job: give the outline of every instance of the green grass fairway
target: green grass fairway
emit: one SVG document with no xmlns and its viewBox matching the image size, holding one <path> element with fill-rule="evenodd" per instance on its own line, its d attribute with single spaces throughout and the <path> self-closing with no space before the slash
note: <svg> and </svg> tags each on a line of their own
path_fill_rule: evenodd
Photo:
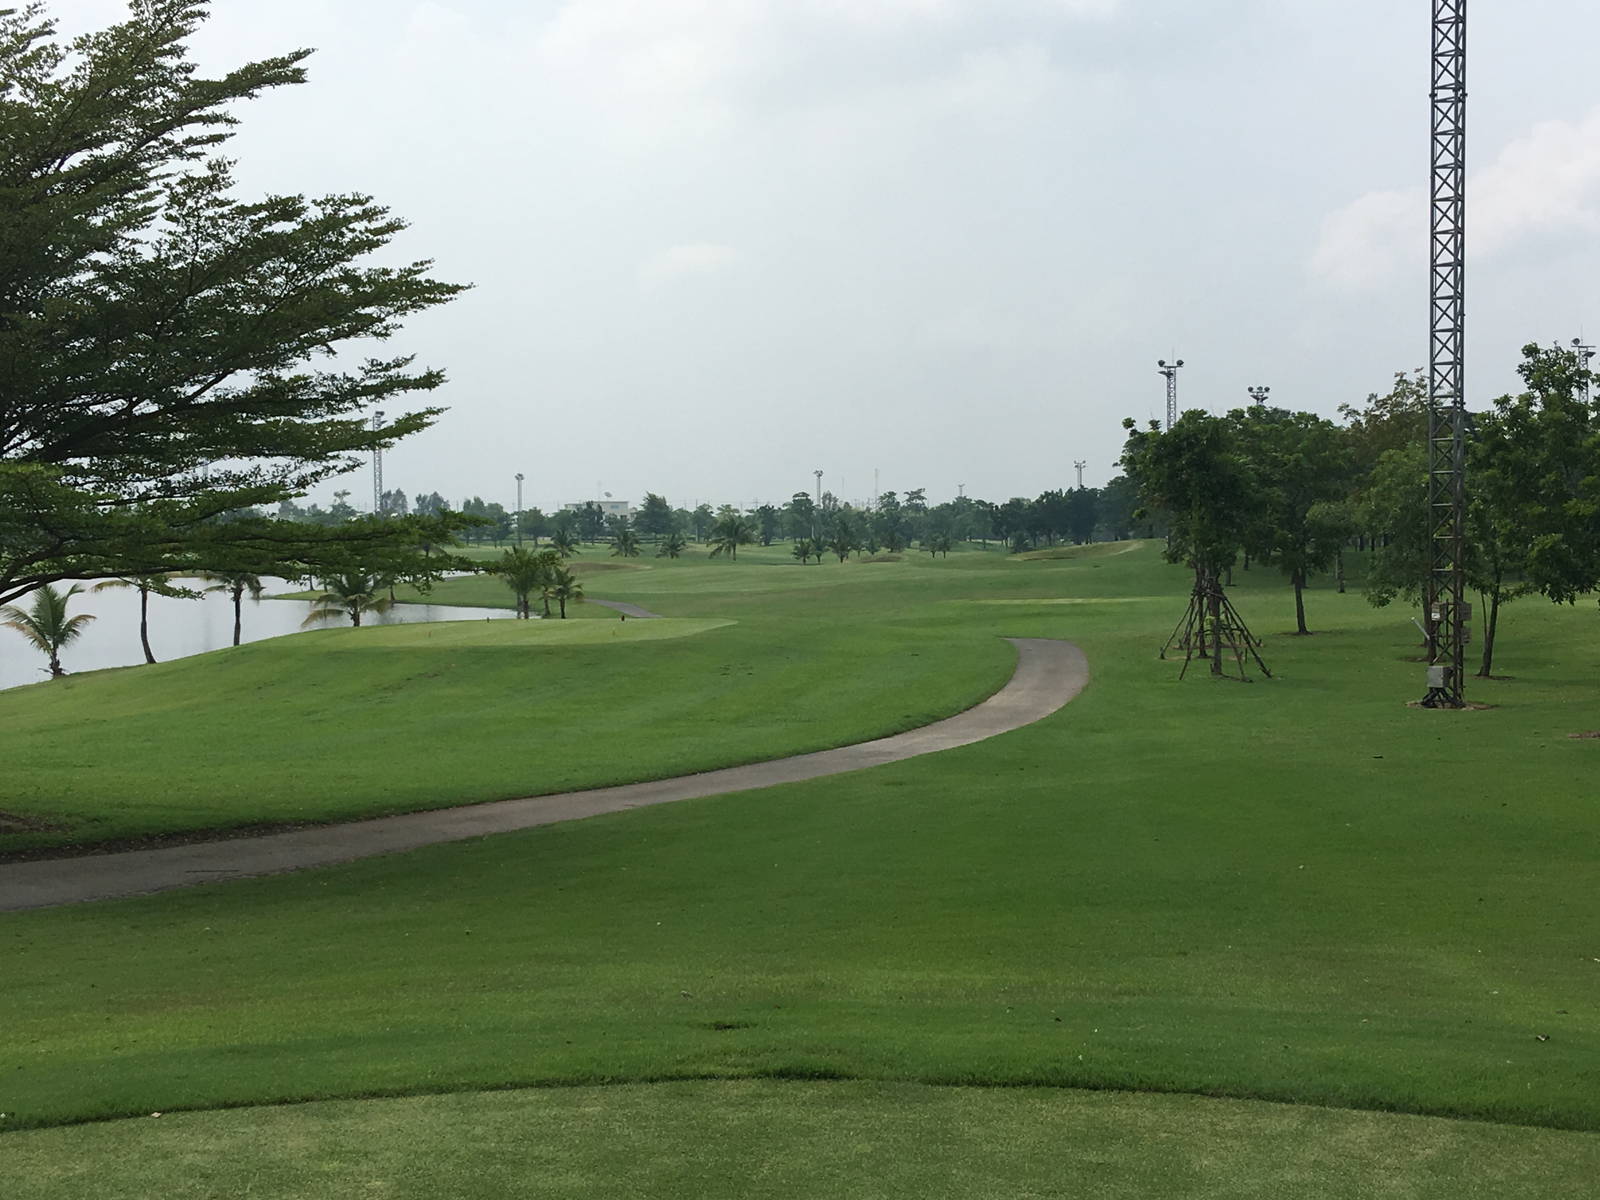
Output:
<svg viewBox="0 0 1600 1200">
<path fill-rule="evenodd" d="M 1423 684 L 1408 616 L 1320 586 L 1307 597 L 1314 638 L 1292 637 L 1292 594 L 1276 575 L 1242 572 L 1233 599 L 1263 639 L 1274 681 L 1221 684 L 1154 656 L 1185 604 L 1186 579 L 1147 548 L 1019 563 L 983 554 L 808 567 L 769 561 L 654 564 L 611 593 L 680 619 L 735 622 L 689 636 L 615 644 L 316 652 L 313 638 L 274 642 L 276 668 L 242 654 L 92 677 L 12 692 L 1 715 L 32 755 L 73 724 L 122 706 L 84 736 L 143 755 L 130 730 L 209 778 L 227 758 L 226 721 L 275 773 L 243 806 L 334 791 L 318 784 L 347 755 L 402 798 L 410 775 L 453 797 L 503 770 L 513 744 L 541 771 L 550 749 L 523 726 L 490 718 L 520 677 L 530 699 L 557 678 L 581 710 L 561 742 L 565 771 L 625 774 L 728 750 L 762 756 L 806 736 L 838 739 L 993 688 L 1012 665 L 1001 635 L 1072 638 L 1095 672 L 1084 695 L 1047 720 L 987 742 L 851 775 L 613 815 L 313 872 L 121 902 L 0 917 L 8 1056 L 0 1064 L 0 1108 L 12 1129 L 275 1102 L 674 1081 L 855 1080 L 866 1112 L 828 1126 L 772 1108 L 774 1193 L 809 1144 L 831 1144 L 834 1165 L 900 1115 L 877 1085 L 973 1085 L 1190 1094 L 1600 1132 L 1600 742 L 1567 735 L 1600 727 L 1600 618 L 1524 599 L 1502 616 L 1502 679 L 1472 683 L 1484 710 L 1441 714 L 1405 706 Z M 1405 1165 L 1410 1124 L 1366 1117 L 1346 1128 L 1294 1112 L 1277 1154 L 1267 1125 L 1236 1147 L 1181 1121 L 1171 1143 L 1131 1150 L 1111 1121 L 1082 1135 L 1108 1196 L 1150 1194 L 1137 1157 L 1171 1163 L 1179 1195 L 1473 1195 L 1578 1195 L 1593 1185 L 1594 1141 L 1482 1124 Z M 938 1110 L 966 1092 L 928 1099 L 930 1136 L 884 1143 L 892 1187 L 949 1148 L 956 1179 L 963 1145 L 997 1144 L 1005 1118 Z M 423 725 L 390 692 L 452 661 L 448 697 Z M 103 804 L 118 756 L 88 757 L 71 747 L 80 805 Z M 711 1087 L 637 1133 L 714 1123 L 723 1092 Z M 243 685 L 209 705 L 182 692 L 229 662 Z M 116 1133 L 53 1133 L 111 1171 Z M 301 776 L 265 756 L 273 744 L 316 747 L 326 756 Z M 328 1117 L 329 1155 L 350 1161 L 367 1128 Z M 596 1131 L 556 1165 L 582 1173 L 609 1148 Z M 1363 1176 L 1350 1161 L 1355 1143 L 1404 1161 Z M 1071 1104 L 1023 1092 L 970 1104 Z M 28 726 L 30 704 L 60 703 L 51 723 Z M 1027 1195 L 1033 1162 L 998 1179 Z M 777 705 L 782 721 L 747 714 L 751 700 Z M 972 1150 L 972 1178 L 999 1170 Z M 537 1160 L 505 1151 L 507 1173 Z"/>
<path fill-rule="evenodd" d="M 623 568 L 597 574 L 655 583 L 645 601 L 680 618 L 633 622 L 592 604 L 584 621 L 474 622 L 333 629 L 266 641 L 154 666 L 97 672 L 0 693 L 0 727 L 6 728 L 6 788 L 0 810 L 0 854 L 208 830 L 343 819 L 680 775 L 884 736 L 959 712 L 1003 686 L 1016 658 L 994 627 L 965 624 L 956 612 L 910 620 L 919 574 L 903 573 L 887 590 L 875 583 L 882 568 L 849 564 L 810 576 L 795 566 L 684 562 L 654 570 Z M 440 584 L 441 598 L 473 604 L 510 599 L 498 579 L 462 579 Z M 813 579 L 828 579 L 826 604 L 817 603 Z M 745 580 L 756 583 L 756 604 L 738 591 Z"/>
<path fill-rule="evenodd" d="M 165 1116 L 8 1136 L 0 1179 L 27 1180 L 17 1200 L 210 1200 L 214 1197 L 281 1196 L 318 1200 L 377 1194 L 392 1200 L 624 1196 L 792 1200 L 1030 1197 L 1160 1197 L 1164 1200 L 1375 1200 L 1557 1200 L 1584 1196 L 1600 1163 L 1600 1135 L 1200 1098 L 1017 1089 L 968 1089 L 876 1084 L 739 1082 L 548 1089 Z"/>
</svg>

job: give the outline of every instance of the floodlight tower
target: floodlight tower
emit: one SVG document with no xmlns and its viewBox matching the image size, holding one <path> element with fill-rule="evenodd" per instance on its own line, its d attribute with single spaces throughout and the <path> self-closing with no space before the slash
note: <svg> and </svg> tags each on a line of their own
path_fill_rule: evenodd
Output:
<svg viewBox="0 0 1600 1200">
<path fill-rule="evenodd" d="M 1178 401 L 1177 384 L 1178 370 L 1185 365 L 1183 360 L 1177 360 L 1171 364 L 1163 359 L 1158 361 L 1158 371 L 1166 378 L 1166 429 L 1170 430 L 1175 424 L 1178 417 Z"/>
<path fill-rule="evenodd" d="M 1269 386 L 1252 386 L 1247 388 L 1247 393 L 1250 397 L 1253 405 L 1259 407 L 1264 407 L 1271 390 Z"/>
<path fill-rule="evenodd" d="M 1077 489 L 1082 490 L 1084 486 L 1084 480 L 1083 473 L 1087 465 L 1086 460 L 1075 460 L 1073 465 L 1076 472 L 1077 480 Z"/>
<path fill-rule="evenodd" d="M 1572 348 L 1577 357 L 1580 370 L 1588 372 L 1591 360 L 1595 357 L 1596 349 L 1593 345 L 1585 344 L 1582 338 L 1574 338 L 1571 343 Z M 1586 404 L 1590 400 L 1591 381 L 1586 373 L 1581 382 L 1582 395 Z"/>
<path fill-rule="evenodd" d="M 375 444 L 372 451 L 373 469 L 373 515 L 382 515 L 383 488 L 382 445 Z M 381 430 L 384 414 L 381 410 L 374 413 L 371 426 L 374 435 Z"/>
<path fill-rule="evenodd" d="M 1465 466 L 1468 417 L 1464 397 L 1464 293 L 1466 178 L 1466 0 L 1434 0 L 1432 33 L 1430 240 L 1431 255 L 1430 350 L 1428 445 L 1431 561 L 1425 592 L 1430 651 L 1425 708 L 1464 708 L 1466 619 L 1465 544 Z"/>
</svg>

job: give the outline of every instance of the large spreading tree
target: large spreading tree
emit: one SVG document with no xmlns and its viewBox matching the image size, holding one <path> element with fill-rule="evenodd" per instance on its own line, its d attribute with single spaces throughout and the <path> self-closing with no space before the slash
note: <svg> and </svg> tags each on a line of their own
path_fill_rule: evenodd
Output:
<svg viewBox="0 0 1600 1200">
<path fill-rule="evenodd" d="M 382 265 L 374 261 L 404 225 L 367 195 L 237 197 L 223 148 L 240 102 L 304 80 L 305 50 L 250 63 L 217 78 L 204 77 L 187 59 L 184 45 L 206 16 L 197 0 L 132 0 L 127 21 L 64 43 L 40 5 L 0 10 L 0 604 L 53 580 L 189 571 L 319 574 L 360 566 L 383 574 L 424 574 L 447 564 L 418 547 L 447 539 L 460 517 L 365 518 L 320 528 L 255 515 L 361 464 L 369 451 L 429 426 L 440 408 L 404 409 L 407 397 L 437 389 L 443 377 L 404 356 L 353 358 L 393 335 L 405 318 L 445 302 L 461 288 L 429 277 L 430 264 Z M 366 412 L 380 405 L 392 415 L 376 429 Z"/>
</svg>

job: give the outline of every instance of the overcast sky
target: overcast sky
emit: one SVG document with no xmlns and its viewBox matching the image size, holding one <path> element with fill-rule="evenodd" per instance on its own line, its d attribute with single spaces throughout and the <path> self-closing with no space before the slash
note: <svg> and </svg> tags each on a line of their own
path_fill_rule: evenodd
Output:
<svg viewBox="0 0 1600 1200">
<path fill-rule="evenodd" d="M 522 470 L 528 505 L 660 491 L 676 504 L 781 499 L 815 481 L 851 500 L 880 488 L 1000 498 L 1071 484 L 1079 458 L 1090 486 L 1114 475 L 1123 419 L 1165 411 L 1156 358 L 1182 356 L 1181 405 L 1220 411 L 1246 402 L 1246 385 L 1270 384 L 1273 402 L 1330 415 L 1426 360 L 1428 0 L 218 0 L 195 54 L 209 71 L 306 45 L 311 82 L 249 104 L 233 148 L 244 193 L 369 191 L 412 223 L 399 248 L 475 290 L 410 325 L 394 345 L 449 373 L 441 423 L 386 456 L 389 485 L 511 502 Z M 1480 0 L 1472 6 L 1468 403 L 1511 389 L 1520 345 L 1600 332 L 1596 271 L 1600 266 L 1600 6 L 1573 0 Z M 69 31 L 109 23 L 124 10 L 119 0 L 55 0 L 52 9 Z M 350 480 L 357 501 L 370 502 L 370 477 Z"/>
</svg>

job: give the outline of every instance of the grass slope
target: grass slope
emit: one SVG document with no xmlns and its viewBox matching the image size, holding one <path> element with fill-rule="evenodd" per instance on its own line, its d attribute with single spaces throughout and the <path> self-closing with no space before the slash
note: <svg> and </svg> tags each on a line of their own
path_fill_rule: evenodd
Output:
<svg viewBox="0 0 1600 1200">
<path fill-rule="evenodd" d="M 922 725 L 970 706 L 1002 686 L 1014 664 L 1015 654 L 989 627 L 963 627 L 956 619 L 898 620 L 883 611 L 873 566 L 805 574 L 799 567 L 682 563 L 658 572 L 617 570 L 615 576 L 664 578 L 651 594 L 685 616 L 661 621 L 476 622 L 335 629 L 276 639 L 155 666 L 98 672 L 0 693 L 0 724 L 8 733 L 0 853 L 229 827 L 342 819 L 664 777 L 839 745 Z M 745 579 L 772 602 L 753 607 L 738 598 Z M 498 580 L 450 580 L 440 588 L 499 588 Z M 890 599 L 912 595 L 918 579 L 902 574 Z M 814 580 L 825 577 L 830 605 L 816 604 Z"/>
<path fill-rule="evenodd" d="M 490 1197 L 647 1196 L 669 1198 L 819 1198 L 1162 1197 L 1168 1200 L 1274 1200 L 1289 1195 L 1323 1199 L 1546 1200 L 1583 1196 L 1600 1161 L 1600 1136 L 1418 1118 L 1196 1098 L 1029 1090 L 940 1089 L 893 1084 L 740 1082 L 550 1089 L 183 1115 L 8 1136 L 0 1181 L 11 1176 L 18 1200 L 146 1200 L 205 1200 L 221 1196 L 291 1196 L 304 1200 L 376 1194 L 395 1200 Z"/>
<path fill-rule="evenodd" d="M 1592 782 L 1599 744 L 1565 737 L 1600 724 L 1595 685 L 1600 636 L 1593 614 L 1521 602 L 1504 615 L 1504 680 L 1473 685 L 1488 711 L 1433 713 L 1404 707 L 1422 675 L 1404 613 L 1373 612 L 1357 596 L 1311 595 L 1315 638 L 1288 638 L 1293 606 L 1282 581 L 1255 571 L 1235 591 L 1279 678 L 1247 686 L 1187 679 L 1152 655 L 1183 606 L 1183 578 L 1148 552 L 1017 564 L 979 556 L 822 570 L 740 564 L 711 589 L 706 566 L 651 572 L 651 608 L 740 624 L 636 649 L 698 656 L 702 680 L 716 639 L 757 627 L 830 686 L 834 662 L 806 655 L 830 616 L 874 639 L 989 645 L 995 634 L 1074 637 L 1096 672 L 1088 692 L 1048 721 L 976 746 L 832 779 L 612 816 L 312 873 L 132 901 L 0 917 L 11 1069 L 0 1073 L 0 1109 L 14 1128 L 187 1108 L 526 1085 L 768 1076 L 1190 1092 L 1600 1131 L 1599 817 Z M 588 753 L 612 748 L 602 726 Z"/>
</svg>

